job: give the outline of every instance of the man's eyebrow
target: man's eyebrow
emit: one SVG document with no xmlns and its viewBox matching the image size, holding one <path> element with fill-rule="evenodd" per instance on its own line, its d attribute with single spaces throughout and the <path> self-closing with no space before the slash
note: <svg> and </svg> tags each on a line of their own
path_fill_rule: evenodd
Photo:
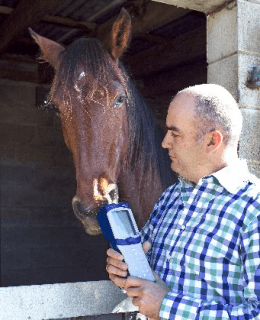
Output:
<svg viewBox="0 0 260 320">
<path fill-rule="evenodd" d="M 174 126 L 166 126 L 168 130 L 179 132 L 180 132 L 182 131 L 178 128 Z"/>
</svg>

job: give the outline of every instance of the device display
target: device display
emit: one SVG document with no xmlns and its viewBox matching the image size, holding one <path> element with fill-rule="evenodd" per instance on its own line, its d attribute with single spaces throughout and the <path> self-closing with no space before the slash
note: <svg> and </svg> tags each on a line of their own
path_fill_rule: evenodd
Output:
<svg viewBox="0 0 260 320">
<path fill-rule="evenodd" d="M 116 213 L 113 218 L 118 226 L 118 231 L 122 231 L 122 235 L 127 234 L 130 236 L 133 236 L 138 234 L 138 231 L 135 229 L 128 211 L 126 210 L 117 210 Z"/>
<path fill-rule="evenodd" d="M 128 204 L 122 202 L 118 204 L 110 204 L 101 209 L 97 217 L 103 234 L 107 240 L 111 243 L 112 247 L 123 255 L 124 259 L 127 264 L 130 275 L 152 281 L 156 281 L 142 247 L 141 242 L 141 237 L 139 232 L 132 212 Z"/>
</svg>

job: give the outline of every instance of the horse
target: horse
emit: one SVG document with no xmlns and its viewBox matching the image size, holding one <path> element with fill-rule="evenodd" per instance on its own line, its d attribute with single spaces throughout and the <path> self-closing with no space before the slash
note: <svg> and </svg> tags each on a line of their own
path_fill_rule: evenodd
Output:
<svg viewBox="0 0 260 320">
<path fill-rule="evenodd" d="M 102 42 L 96 38 L 79 38 L 66 48 L 55 42 L 39 35 L 30 28 L 29 32 L 39 46 L 42 54 L 41 58 L 52 65 L 55 71 L 54 79 L 48 97 L 49 103 L 60 119 L 65 143 L 71 152 L 76 172 L 77 187 L 76 194 L 72 201 L 73 212 L 81 221 L 88 235 L 97 235 L 102 233 L 96 218 L 100 208 L 110 202 L 121 201 L 129 203 L 139 228 L 143 227 L 162 192 L 169 186 L 177 181 L 177 177 L 170 167 L 170 160 L 166 150 L 162 149 L 161 144 L 164 134 L 151 111 L 146 105 L 131 81 L 120 59 L 121 55 L 126 51 L 131 35 L 131 19 L 126 10 L 122 9 L 106 39 Z"/>
</svg>

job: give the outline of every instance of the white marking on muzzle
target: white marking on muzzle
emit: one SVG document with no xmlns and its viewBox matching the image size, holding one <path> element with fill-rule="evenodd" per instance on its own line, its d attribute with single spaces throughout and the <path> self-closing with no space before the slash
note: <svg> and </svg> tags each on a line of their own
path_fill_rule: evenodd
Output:
<svg viewBox="0 0 260 320">
<path fill-rule="evenodd" d="M 118 188 L 116 184 L 109 184 L 107 180 L 103 178 L 102 177 L 100 184 L 100 188 L 103 194 L 102 195 L 99 191 L 98 184 L 98 179 L 94 179 L 93 183 L 94 193 L 94 199 L 97 201 L 107 200 L 109 204 L 114 203 L 118 203 L 119 199 L 118 190 Z M 113 198 L 112 197 L 110 193 L 112 193 L 110 192 L 114 191 Z"/>
</svg>

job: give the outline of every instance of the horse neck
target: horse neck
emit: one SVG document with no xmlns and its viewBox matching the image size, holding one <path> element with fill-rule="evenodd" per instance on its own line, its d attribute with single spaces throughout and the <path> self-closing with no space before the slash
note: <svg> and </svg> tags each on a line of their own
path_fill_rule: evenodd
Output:
<svg viewBox="0 0 260 320">
<path fill-rule="evenodd" d="M 146 172 L 141 172 L 139 167 L 137 166 L 131 168 L 126 168 L 125 170 L 121 170 L 118 181 L 119 185 L 120 195 L 120 201 L 123 201 L 129 203 L 133 212 L 139 228 L 143 227 L 145 223 L 149 217 L 152 211 L 155 204 L 163 191 L 163 186 L 160 177 L 156 168 L 151 167 L 144 171 Z"/>
</svg>

